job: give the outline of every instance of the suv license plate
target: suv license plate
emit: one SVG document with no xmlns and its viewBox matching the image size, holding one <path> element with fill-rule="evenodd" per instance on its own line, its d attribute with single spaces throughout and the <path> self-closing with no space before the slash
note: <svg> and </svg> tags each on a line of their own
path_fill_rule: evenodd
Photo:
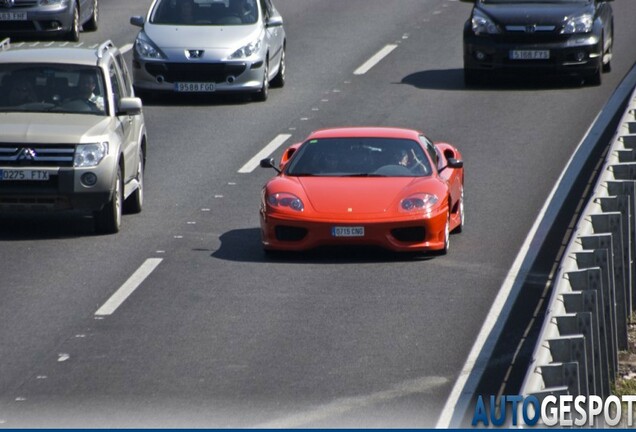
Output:
<svg viewBox="0 0 636 432">
<path fill-rule="evenodd" d="M 189 82 L 179 82 L 175 84 L 175 91 L 180 92 L 215 92 L 215 83 L 203 82 L 205 83 Z"/>
<path fill-rule="evenodd" d="M 550 50 L 510 50 L 509 56 L 511 60 L 548 60 L 550 57 Z"/>
<path fill-rule="evenodd" d="M 42 170 L 9 170 L 5 169 L 0 171 L 0 181 L 49 181 L 49 172 Z"/>
<path fill-rule="evenodd" d="M 364 227 L 360 226 L 349 227 L 341 226 L 332 227 L 332 236 L 337 237 L 362 237 L 365 235 L 365 231 Z"/>
<path fill-rule="evenodd" d="M 26 12 L 1 12 L 0 15 L 0 21 L 23 21 L 27 20 L 27 16 Z"/>
</svg>

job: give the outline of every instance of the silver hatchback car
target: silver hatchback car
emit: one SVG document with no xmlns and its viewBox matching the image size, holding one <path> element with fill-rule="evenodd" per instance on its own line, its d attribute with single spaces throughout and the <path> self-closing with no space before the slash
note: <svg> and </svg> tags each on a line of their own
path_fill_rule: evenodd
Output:
<svg viewBox="0 0 636 432">
<path fill-rule="evenodd" d="M 136 93 L 143 96 L 153 92 L 206 93 L 221 92 L 251 92 L 256 101 L 266 101 L 270 86 L 282 87 L 285 82 L 285 57 L 286 37 L 281 16 L 270 0 L 153 0 L 146 17 L 135 16 L 130 19 L 131 24 L 142 28 L 135 41 L 133 53 L 133 80 Z"/>
</svg>

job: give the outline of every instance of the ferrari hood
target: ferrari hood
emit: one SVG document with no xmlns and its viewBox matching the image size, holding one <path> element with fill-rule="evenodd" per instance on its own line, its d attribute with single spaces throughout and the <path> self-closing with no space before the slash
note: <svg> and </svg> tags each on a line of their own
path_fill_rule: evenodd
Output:
<svg viewBox="0 0 636 432">
<path fill-rule="evenodd" d="M 109 128 L 109 124 L 113 121 L 110 117 L 79 114 L 53 114 L 28 112 L 30 113 L 0 113 L 0 119 L 1 141 L 16 143 L 44 143 L 75 144 L 103 139 Z"/>
<path fill-rule="evenodd" d="M 404 189 L 412 183 L 418 180 L 408 177 L 333 177 L 298 177 L 299 182 L 312 206 L 316 212 L 335 214 L 341 213 L 348 214 L 373 214 L 383 213 L 391 210 L 404 195 Z"/>
</svg>

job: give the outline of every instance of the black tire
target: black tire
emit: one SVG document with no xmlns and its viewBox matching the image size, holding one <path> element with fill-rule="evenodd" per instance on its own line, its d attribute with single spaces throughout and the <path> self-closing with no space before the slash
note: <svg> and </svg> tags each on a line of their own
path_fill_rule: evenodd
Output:
<svg viewBox="0 0 636 432">
<path fill-rule="evenodd" d="M 132 214 L 136 214 L 141 212 L 143 208 L 144 196 L 144 182 L 145 160 L 145 154 L 142 148 L 140 150 L 136 179 L 138 183 L 138 188 L 125 200 L 123 209 L 125 213 Z"/>
<path fill-rule="evenodd" d="M 263 79 L 262 88 L 257 92 L 253 96 L 253 100 L 259 102 L 263 102 L 268 99 L 269 91 L 269 83 L 268 72 L 269 74 L 268 59 L 264 63 Z"/>
<path fill-rule="evenodd" d="M 98 29 L 99 9 L 98 0 L 93 0 L 93 11 L 90 19 L 83 25 L 83 29 L 87 31 L 95 31 Z"/>
<path fill-rule="evenodd" d="M 112 199 L 100 210 L 94 213 L 95 230 L 99 234 L 113 234 L 118 233 L 121 227 L 123 198 L 123 186 L 122 171 L 119 165 L 116 176 L 115 188 Z"/>
<path fill-rule="evenodd" d="M 602 66 L 599 66 L 596 71 L 585 78 L 585 81 L 588 85 L 593 86 L 600 86 L 602 82 Z"/>
<path fill-rule="evenodd" d="M 612 38 L 612 42 L 607 52 L 604 52 L 603 59 L 607 54 L 608 56 L 608 60 L 606 64 L 603 60 L 602 73 L 607 73 L 611 72 L 611 68 L 612 68 L 611 64 L 611 60 L 613 48 L 613 36 Z"/>
<path fill-rule="evenodd" d="M 460 195 L 459 205 L 460 219 L 460 223 L 454 230 L 455 233 L 459 233 L 463 232 L 465 223 L 465 216 L 464 195 L 464 191 L 463 186 Z"/>
<path fill-rule="evenodd" d="M 285 50 L 285 46 L 283 46 L 280 63 L 279 66 L 279 70 L 277 74 L 272 81 L 271 85 L 274 87 L 280 88 L 284 87 L 286 78 L 286 63 L 285 58 L 286 54 Z"/>
<path fill-rule="evenodd" d="M 70 31 L 66 35 L 66 40 L 73 42 L 79 42 L 80 33 L 79 10 L 77 3 L 74 3 L 73 10 L 73 19 Z"/>
</svg>

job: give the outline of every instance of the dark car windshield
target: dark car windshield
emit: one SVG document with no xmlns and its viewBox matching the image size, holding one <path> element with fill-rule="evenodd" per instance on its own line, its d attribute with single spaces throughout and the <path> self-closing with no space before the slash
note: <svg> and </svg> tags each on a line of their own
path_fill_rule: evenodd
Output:
<svg viewBox="0 0 636 432">
<path fill-rule="evenodd" d="M 432 171 L 430 164 L 421 146 L 415 141 L 407 139 L 379 138 L 331 138 L 310 140 L 301 145 L 287 166 L 285 174 L 289 176 L 333 176 L 352 177 L 356 176 L 381 177 L 418 177 L 430 175 Z"/>
<path fill-rule="evenodd" d="M 106 115 L 107 109 L 107 101 L 103 77 L 100 69 L 96 67 L 62 64 L 1 64 L 0 69 L 0 112 L 49 112 Z"/>
<path fill-rule="evenodd" d="M 154 24 L 179 25 L 243 25 L 256 23 L 258 18 L 258 8 L 256 0 L 165 0 L 158 2 L 150 18 L 150 22 Z"/>
</svg>

